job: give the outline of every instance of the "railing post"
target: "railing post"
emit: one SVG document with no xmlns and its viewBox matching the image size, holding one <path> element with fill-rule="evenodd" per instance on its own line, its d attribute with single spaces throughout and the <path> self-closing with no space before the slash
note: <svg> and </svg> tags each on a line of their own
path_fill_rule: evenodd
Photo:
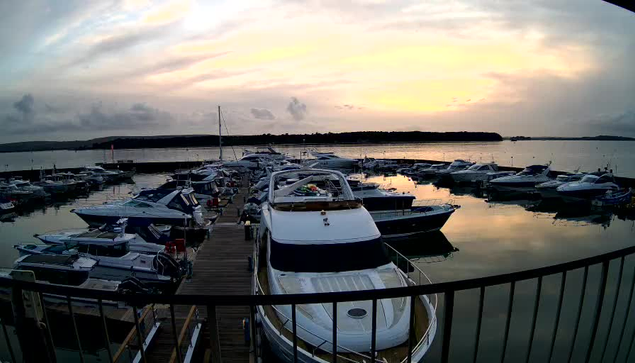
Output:
<svg viewBox="0 0 635 363">
<path fill-rule="evenodd" d="M 108 355 L 110 363 L 111 362 L 113 362 L 113 357 L 110 345 L 110 341 L 107 327 L 106 320 L 103 308 L 103 303 L 102 299 L 98 299 L 99 311 L 101 319 L 105 342 Z"/>
<path fill-rule="evenodd" d="M 291 305 L 292 311 L 292 323 L 293 345 L 293 363 L 297 363 L 298 359 L 297 344 L 297 327 L 296 310 L 296 306 L 297 305 L 293 304 Z"/>
<path fill-rule="evenodd" d="M 72 301 L 70 296 L 67 296 L 67 301 L 69 312 L 73 327 L 78 346 L 78 351 L 80 359 L 80 362 L 84 363 L 83 351 L 77 326 L 72 306 Z"/>
<path fill-rule="evenodd" d="M 454 291 L 450 291 L 445 293 L 444 314 L 444 325 L 442 347 L 442 358 L 441 358 L 444 363 L 449 361 L 449 356 L 451 333 L 453 316 L 454 296 Z"/>
<path fill-rule="evenodd" d="M 484 304 L 485 287 L 482 286 L 480 289 L 479 303 L 478 312 L 477 325 L 476 330 L 475 345 L 473 357 L 473 362 L 476 363 L 478 355 L 480 337 L 482 321 L 483 308 Z"/>
<path fill-rule="evenodd" d="M 170 308 L 169 306 L 170 311 L 172 327 L 172 332 L 173 334 L 175 347 L 177 360 L 178 363 L 182 363 L 182 356 L 180 347 L 179 342 L 179 338 L 177 332 L 175 317 L 174 305 L 170 303 Z"/>
<path fill-rule="evenodd" d="M 531 351 L 533 344 L 533 342 L 535 331 L 540 303 L 540 298 L 542 286 L 542 282 L 543 278 L 542 276 L 538 277 L 536 292 L 536 296 L 535 300 L 530 333 L 530 337 L 526 359 L 525 363 L 528 363 L 531 355 Z"/>
<path fill-rule="evenodd" d="M 591 331 L 591 335 L 587 352 L 585 360 L 588 363 L 590 360 L 595 341 L 596 336 L 603 303 L 604 299 L 604 295 L 606 287 L 609 264 L 610 261 L 606 261 L 602 263 L 601 279 L 600 284 L 598 289 L 598 293 L 595 307 L 595 311 Z"/>
<path fill-rule="evenodd" d="M 505 328 L 502 354 L 501 358 L 501 362 L 504 362 L 506 354 L 507 345 L 511 320 L 511 317 L 513 309 L 513 303 L 515 291 L 515 281 L 512 281 L 510 285 L 510 291 L 509 296 L 507 313 L 506 322 Z"/>
<path fill-rule="evenodd" d="M 16 359 L 15 356 L 10 339 L 9 335 L 3 320 L 0 317 L 0 325 L 2 325 L 3 334 L 4 334 L 7 346 L 11 359 L 11 363 L 16 363 Z"/>
<path fill-rule="evenodd" d="M 625 259 L 623 256 L 620 261 L 620 264 L 618 278 L 616 288 L 615 298 L 613 303 L 611 316 L 607 330 L 607 335 L 601 352 L 600 361 L 601 362 L 603 361 L 608 344 L 613 323 L 615 316 L 618 301 L 621 288 Z"/>
<path fill-rule="evenodd" d="M 633 269 L 632 280 L 630 288 L 629 295 L 626 306 L 625 305 L 626 311 L 624 321 L 621 329 L 615 355 L 612 361 L 616 361 L 619 354 L 620 347 L 621 347 L 624 336 L 625 330 L 630 314 L 633 295 L 635 284 L 635 266 Z"/>
<path fill-rule="evenodd" d="M 207 308 L 208 321 L 210 333 L 210 343 L 212 359 L 212 362 L 217 363 L 221 363 L 222 361 L 220 343 L 218 328 L 217 314 L 215 305 L 208 305 Z"/>
<path fill-rule="evenodd" d="M 580 302 L 577 313 L 575 323 L 574 333 L 572 339 L 571 345 L 567 361 L 570 363 L 572 358 L 573 352 L 575 345 L 581 316 L 583 308 L 586 291 L 586 287 L 588 276 L 588 266 L 585 266 L 584 269 L 582 288 L 580 298 Z"/>
<path fill-rule="evenodd" d="M 333 313 L 332 342 L 332 362 L 335 363 L 337 362 L 337 301 L 333 301 Z"/>
<path fill-rule="evenodd" d="M 416 337 L 415 330 L 415 311 L 416 307 L 415 302 L 418 297 L 415 295 L 410 297 L 410 314 L 409 319 L 408 350 L 407 363 L 412 363 L 412 355 L 413 341 Z"/>
<path fill-rule="evenodd" d="M 134 318 L 137 334 L 139 340 L 141 359 L 142 357 L 142 362 L 146 363 L 147 362 L 146 358 L 146 354 L 145 352 L 143 332 L 141 330 L 139 319 L 138 309 L 134 304 L 133 306 L 133 312 Z"/>
<path fill-rule="evenodd" d="M 556 314 L 553 331 L 551 339 L 551 344 L 548 357 L 547 363 L 550 363 L 552 358 L 555 346 L 559 324 L 562 306 L 563 302 L 566 283 L 567 272 L 565 270 L 562 274 L 560 289 L 557 307 Z"/>
<path fill-rule="evenodd" d="M 371 343 L 371 362 L 375 362 L 376 350 L 376 341 L 377 319 L 377 304 L 378 302 L 376 298 L 373 298 L 372 303 L 372 314 Z"/>
</svg>

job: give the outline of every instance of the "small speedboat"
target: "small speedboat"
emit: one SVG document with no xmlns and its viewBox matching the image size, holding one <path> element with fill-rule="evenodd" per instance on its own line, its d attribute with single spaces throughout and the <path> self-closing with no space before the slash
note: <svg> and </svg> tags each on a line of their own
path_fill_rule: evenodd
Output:
<svg viewBox="0 0 635 363">
<path fill-rule="evenodd" d="M 633 189 L 629 188 L 616 191 L 609 191 L 602 195 L 595 198 L 591 202 L 593 206 L 602 207 L 620 206 L 629 204 L 633 202 L 633 197 L 632 190 Z"/>
<path fill-rule="evenodd" d="M 73 242 L 62 245 L 19 244 L 14 246 L 19 252 L 21 256 L 30 255 L 76 255 L 93 259 L 98 262 L 90 272 L 90 277 L 108 280 L 122 281 L 133 276 L 143 282 L 156 287 L 163 285 L 169 285 L 179 280 L 183 274 L 176 260 L 162 251 L 152 255 L 135 252 L 131 252 L 127 242 L 112 241 L 108 244 L 101 242 L 97 243 L 83 242 Z"/>
<path fill-rule="evenodd" d="M 415 207 L 407 210 L 372 211 L 370 213 L 376 225 L 384 239 L 404 238 L 416 235 L 440 230 L 454 212 L 455 208 L 449 204 L 440 204 Z"/>
<path fill-rule="evenodd" d="M 532 165 L 528 166 L 520 172 L 514 175 L 497 178 L 489 181 L 489 186 L 491 190 L 503 192 L 525 192 L 534 191 L 536 185 L 546 182 L 550 180 L 549 175 L 550 169 L 550 165 Z"/>
<path fill-rule="evenodd" d="M 615 182 L 613 175 L 610 173 L 605 173 L 600 176 L 592 174 L 584 176 L 580 181 L 567 183 L 560 186 L 556 189 L 559 196 L 566 201 L 576 202 L 577 201 L 589 201 L 593 199 L 604 195 L 608 192 L 616 192 L 620 190 L 619 186 Z"/>
<path fill-rule="evenodd" d="M 130 251 L 135 252 L 151 254 L 155 254 L 165 249 L 162 245 L 148 242 L 135 233 L 125 233 L 127 226 L 127 220 L 123 219 L 117 223 L 111 225 L 107 224 L 98 228 L 94 228 L 56 231 L 44 234 L 35 234 L 34 237 L 47 244 L 58 245 L 64 245 L 68 243 L 89 244 L 102 244 L 106 246 L 116 243 L 126 243 Z M 161 238 L 159 232 L 149 233 L 154 234 L 159 234 L 159 239 Z"/>
<path fill-rule="evenodd" d="M 10 199 L 4 197 L 0 197 L 0 213 L 11 213 L 15 209 L 15 205 L 13 203 Z"/>
<path fill-rule="evenodd" d="M 26 255 L 19 258 L 15 261 L 13 270 L 9 272 L 0 271 L 0 277 L 15 278 L 29 274 L 35 278 L 35 282 L 55 286 L 64 286 L 102 292 L 137 293 L 148 293 L 153 291 L 135 278 L 129 278 L 122 280 L 107 280 L 90 277 L 90 273 L 97 265 L 97 260 L 77 255 Z M 98 307 L 100 303 L 97 299 L 72 297 L 71 301 L 74 306 Z M 46 302 L 56 304 L 67 304 L 68 300 L 67 296 L 48 293 L 41 294 Z M 119 304 L 114 301 L 102 300 L 101 305 L 118 308 Z M 11 288 L 1 288 L 0 293 L 7 294 L 11 292 Z"/>
<path fill-rule="evenodd" d="M 149 219 L 155 224 L 164 224 L 176 226 L 204 225 L 201 207 L 193 194 L 193 189 L 168 190 L 162 189 L 142 190 L 136 197 L 127 200 L 71 210 L 91 226 L 116 223 L 121 218 L 136 218 Z"/>
</svg>

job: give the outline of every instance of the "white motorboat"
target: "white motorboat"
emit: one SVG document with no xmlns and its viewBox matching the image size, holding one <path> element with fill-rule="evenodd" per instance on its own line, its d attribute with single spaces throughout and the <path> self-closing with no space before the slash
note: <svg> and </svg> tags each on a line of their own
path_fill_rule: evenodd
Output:
<svg viewBox="0 0 635 363">
<path fill-rule="evenodd" d="M 563 185 L 571 182 L 580 181 L 583 177 L 587 175 L 586 173 L 575 173 L 573 174 L 566 174 L 558 175 L 555 179 L 536 185 L 536 189 L 540 194 L 543 199 L 554 198 L 558 198 L 559 196 L 557 190 L 557 188 Z"/>
<path fill-rule="evenodd" d="M 162 252 L 158 252 L 154 255 L 130 251 L 128 243 L 112 240 L 110 243 L 99 242 L 93 243 L 87 241 L 75 242 L 57 245 L 20 244 L 14 246 L 19 252 L 21 256 L 30 255 L 77 255 L 93 259 L 98 262 L 90 272 L 90 277 L 108 280 L 122 281 L 130 277 L 135 277 L 144 283 L 157 287 L 165 285 L 170 285 L 181 279 L 182 272 L 177 262 L 170 256 Z"/>
<path fill-rule="evenodd" d="M 488 179 L 488 174 L 498 172 L 498 165 L 494 163 L 478 163 L 471 166 L 464 170 L 457 171 L 450 173 L 450 175 L 455 183 L 469 183 L 485 181 Z"/>
<path fill-rule="evenodd" d="M 352 169 L 358 166 L 358 161 L 353 159 L 340 157 L 336 155 L 332 152 L 321 152 L 313 151 L 309 153 L 315 158 L 313 159 L 308 159 L 303 162 L 303 165 L 308 166 L 315 168 L 336 169 Z"/>
<path fill-rule="evenodd" d="M 12 213 L 15 208 L 15 206 L 11 200 L 5 197 L 0 197 L 0 213 Z"/>
<path fill-rule="evenodd" d="M 428 168 L 420 170 L 417 172 L 416 176 L 421 177 L 429 177 L 436 176 L 437 173 L 442 170 L 447 169 L 448 165 L 444 163 L 439 163 L 441 164 L 434 164 L 432 165 Z"/>
<path fill-rule="evenodd" d="M 412 166 L 407 168 L 403 168 L 397 169 L 397 173 L 404 175 L 414 175 L 423 170 L 426 169 L 431 168 L 429 167 L 433 164 L 427 163 L 416 163 Z"/>
<path fill-rule="evenodd" d="M 201 205 L 205 205 L 214 198 L 220 195 L 220 191 L 217 185 L 213 180 L 209 181 L 198 181 L 176 180 L 170 180 L 158 187 L 157 189 L 163 189 L 171 191 L 186 188 L 192 188 L 195 197 Z"/>
<path fill-rule="evenodd" d="M 136 233 L 125 233 L 128 221 L 122 218 L 117 224 L 111 225 L 107 224 L 96 228 L 65 230 L 58 231 L 42 234 L 35 234 L 34 237 L 49 245 L 82 244 L 97 245 L 101 244 L 105 246 L 124 243 L 126 244 L 126 248 L 133 252 L 148 254 L 155 254 L 164 250 L 164 246 L 146 241 Z M 154 234 L 160 235 L 160 232 L 154 230 Z M 150 228 L 146 225 L 146 229 Z"/>
<path fill-rule="evenodd" d="M 49 175 L 44 177 L 37 185 L 43 188 L 45 192 L 51 195 L 61 195 L 73 193 L 77 190 L 77 183 L 75 180 L 67 178 L 66 176 L 53 174 L 55 175 Z"/>
<path fill-rule="evenodd" d="M 40 199 L 45 198 L 50 195 L 43 190 L 45 189 L 40 186 L 33 185 L 29 180 L 24 180 L 20 178 L 11 178 L 5 183 L 12 188 L 29 193 L 32 199 Z"/>
<path fill-rule="evenodd" d="M 473 165 L 474 163 L 467 161 L 459 159 L 458 159 L 456 160 L 455 160 L 451 163 L 444 169 L 438 170 L 436 173 L 437 176 L 442 177 L 458 171 L 464 170 L 469 167 Z"/>
<path fill-rule="evenodd" d="M 341 173 L 329 170 L 312 170 L 302 174 L 300 179 L 292 184 L 269 190 L 268 201 L 263 204 L 261 222 L 258 237 L 258 258 L 267 260 L 255 263 L 254 285 L 256 294 L 302 294 L 364 290 L 404 287 L 414 283 L 387 258 L 380 233 L 371 216 L 356 198 Z M 333 311 L 332 304 L 312 304 L 298 305 L 294 315 L 290 306 L 257 306 L 257 312 L 263 331 L 271 344 L 272 351 L 283 361 L 293 362 L 292 316 L 296 315 L 298 362 L 329 362 L 333 351 L 345 362 L 373 361 L 368 357 L 371 346 L 371 301 L 344 302 L 337 305 L 337 347 L 332 344 Z M 410 311 L 410 297 L 379 300 L 377 304 L 376 337 L 377 359 L 401 362 L 407 360 Z M 412 362 L 419 362 L 428 350 L 436 332 L 435 308 L 426 296 L 416 297 L 414 314 L 415 324 L 420 327 L 413 343 Z M 270 185 L 279 185 L 277 179 L 290 172 L 272 173 Z"/>
<path fill-rule="evenodd" d="M 523 192 L 534 191 L 536 185 L 549 181 L 550 179 L 549 175 L 550 169 L 550 165 L 531 165 L 514 175 L 497 178 L 489 181 L 489 186 L 491 190 L 504 192 L 506 191 L 517 192 Z"/>
<path fill-rule="evenodd" d="M 560 186 L 556 189 L 559 196 L 565 200 L 572 201 L 589 201 L 600 196 L 604 195 L 608 192 L 616 192 L 620 190 L 619 186 L 615 182 L 613 175 L 609 172 L 599 176 L 597 175 L 589 174 L 583 177 L 580 181 L 567 183 Z"/>
<path fill-rule="evenodd" d="M 82 172 L 88 173 L 92 175 L 100 176 L 106 183 L 113 183 L 117 182 L 120 177 L 119 173 L 116 171 L 107 170 L 100 166 L 85 166 Z"/>
<path fill-rule="evenodd" d="M 104 224 L 114 224 L 121 218 L 138 218 L 147 219 L 156 224 L 164 224 L 176 226 L 204 225 L 201 207 L 192 193 L 192 189 L 169 190 L 159 189 L 144 190 L 132 199 L 70 210 L 92 226 L 100 226 Z"/>
<path fill-rule="evenodd" d="M 140 292 L 147 293 L 151 291 L 135 278 L 131 278 L 119 281 L 94 278 L 90 277 L 91 272 L 97 264 L 97 260 L 77 255 L 46 255 L 26 255 L 17 259 L 14 264 L 14 271 L 0 271 L 0 277 L 25 279 L 25 275 L 30 275 L 35 282 L 49 285 L 73 287 L 95 291 L 129 293 Z M 71 301 L 73 305 L 98 308 L 98 303 L 97 299 L 73 297 Z M 47 303 L 67 304 L 68 300 L 66 296 L 47 293 L 43 293 L 43 298 Z M 101 302 L 104 306 L 118 308 L 119 303 L 105 300 Z M 11 288 L 0 289 L 3 294 L 11 293 Z"/>
</svg>

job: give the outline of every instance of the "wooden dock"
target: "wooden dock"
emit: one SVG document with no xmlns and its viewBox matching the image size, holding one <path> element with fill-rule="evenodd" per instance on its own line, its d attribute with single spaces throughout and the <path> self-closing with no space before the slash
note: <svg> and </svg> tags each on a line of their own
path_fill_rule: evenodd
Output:
<svg viewBox="0 0 635 363">
<path fill-rule="evenodd" d="M 241 295 L 251 294 L 251 274 L 248 270 L 248 258 L 253 252 L 254 241 L 245 241 L 243 224 L 238 224 L 239 211 L 242 211 L 248 188 L 248 180 L 244 178 L 239 193 L 234 196 L 233 203 L 227 205 L 213 227 L 211 235 L 201 246 L 194 261 L 192 279 L 183 281 L 177 290 L 176 294 Z M 221 355 L 224 362 L 248 362 L 250 347 L 244 342 L 243 319 L 249 318 L 249 307 L 226 307 L 220 306 L 216 308 Z M 147 355 L 148 362 L 168 362 L 173 361 L 174 336 L 168 312 L 164 314 L 167 318 Z M 179 336 L 192 306 L 175 306 L 175 314 L 177 325 L 177 334 Z M 210 328 L 204 324 L 198 346 L 202 345 L 204 361 L 211 360 L 209 345 Z M 202 306 L 198 307 L 200 321 L 208 317 L 207 307 Z"/>
</svg>

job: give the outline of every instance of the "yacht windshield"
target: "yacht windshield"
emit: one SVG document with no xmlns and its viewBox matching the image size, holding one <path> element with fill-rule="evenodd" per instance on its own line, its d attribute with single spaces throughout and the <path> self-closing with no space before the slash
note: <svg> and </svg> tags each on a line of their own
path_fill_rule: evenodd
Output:
<svg viewBox="0 0 635 363">
<path fill-rule="evenodd" d="M 543 172 L 547 167 L 542 165 L 533 165 L 527 167 L 517 174 L 518 175 L 537 175 Z"/>
<path fill-rule="evenodd" d="M 599 179 L 599 177 L 594 175 L 587 175 L 582 178 L 581 182 L 586 183 L 593 183 Z"/>
<path fill-rule="evenodd" d="M 476 164 L 471 166 L 466 170 L 480 170 L 478 169 L 482 166 L 480 165 Z"/>
<path fill-rule="evenodd" d="M 312 272 L 317 273 L 351 271 L 375 268 L 389 263 L 390 261 L 386 254 L 381 237 L 373 240 L 353 243 L 300 245 L 281 243 L 271 240 L 271 247 L 270 262 L 273 268 L 281 271 L 298 272 Z"/>
</svg>

